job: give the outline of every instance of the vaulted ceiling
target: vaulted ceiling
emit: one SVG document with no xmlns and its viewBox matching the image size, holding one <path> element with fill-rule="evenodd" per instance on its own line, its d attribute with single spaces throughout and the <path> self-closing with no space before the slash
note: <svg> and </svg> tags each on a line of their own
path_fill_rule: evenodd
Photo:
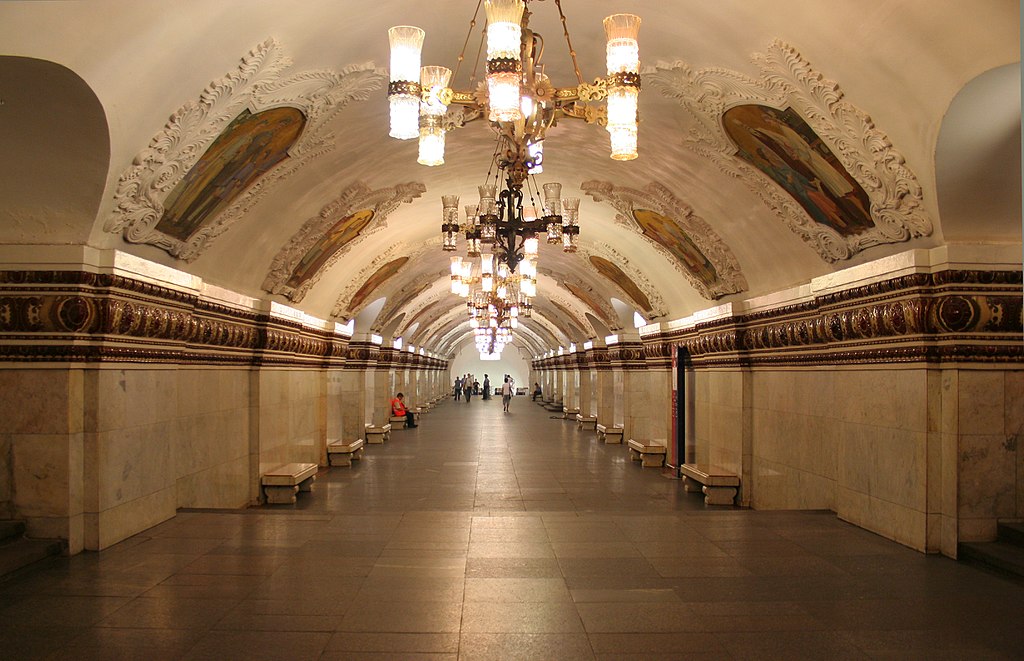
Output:
<svg viewBox="0 0 1024 661">
<path fill-rule="evenodd" d="M 445 166 L 417 166 L 415 142 L 387 138 L 387 27 L 407 23 L 426 29 L 423 63 L 454 66 L 478 3 L 471 1 L 356 3 L 335 0 L 176 2 L 94 0 L 87 2 L 4 2 L 0 8 L 0 245 L 112 248 L 191 273 L 228 290 L 287 304 L 317 317 L 338 320 L 450 356 L 470 335 L 463 301 L 448 291 L 448 254 L 440 250 L 441 195 L 456 194 L 474 204 L 494 149 L 493 133 L 480 121 L 449 131 Z M 580 252 L 570 255 L 542 245 L 536 311 L 516 340 L 529 355 L 632 327 L 634 310 L 649 321 L 678 319 L 726 301 L 753 298 L 801 285 L 818 276 L 909 250 L 959 242 L 1021 243 L 1019 9 L 1017 2 L 732 0 L 679 2 L 564 0 L 563 9 L 585 79 L 604 74 L 603 16 L 622 10 L 641 15 L 642 86 L 638 160 L 611 161 L 606 130 L 566 119 L 549 132 L 541 183 L 559 181 L 565 197 L 580 197 Z M 161 218 L 172 191 L 240 114 L 297 108 L 304 124 L 282 160 L 233 182 L 239 195 L 215 209 L 200 228 L 183 228 Z M 859 186 L 865 224 L 851 227 L 831 218 L 821 185 L 803 200 L 738 153 L 744 135 L 730 132 L 755 105 L 800 117 Z M 546 37 L 545 69 L 558 87 L 576 83 L 554 0 L 534 0 L 530 27 Z M 467 88 L 480 33 L 475 32 L 455 87 Z M 821 177 L 834 194 L 848 184 Z"/>
</svg>

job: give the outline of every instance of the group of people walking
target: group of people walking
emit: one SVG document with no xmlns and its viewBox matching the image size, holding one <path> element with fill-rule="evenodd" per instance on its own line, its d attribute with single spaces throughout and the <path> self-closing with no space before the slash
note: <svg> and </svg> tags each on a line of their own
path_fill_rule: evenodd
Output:
<svg viewBox="0 0 1024 661">
<path fill-rule="evenodd" d="M 467 403 L 471 401 L 472 395 L 482 395 L 482 400 L 490 400 L 492 392 L 489 374 L 484 374 L 484 379 L 482 385 L 471 373 L 456 377 L 453 388 L 454 399 L 458 401 L 464 399 Z M 504 374 L 501 392 L 504 412 L 508 412 L 511 399 L 515 392 L 514 387 L 514 379 L 508 374 Z"/>
</svg>

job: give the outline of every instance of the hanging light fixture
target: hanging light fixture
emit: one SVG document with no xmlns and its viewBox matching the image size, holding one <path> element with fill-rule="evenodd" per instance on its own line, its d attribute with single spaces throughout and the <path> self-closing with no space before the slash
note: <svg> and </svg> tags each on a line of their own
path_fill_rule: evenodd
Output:
<svg viewBox="0 0 1024 661">
<path fill-rule="evenodd" d="M 541 188 L 530 178 L 542 173 L 546 132 L 561 118 L 579 119 L 608 129 L 613 160 L 630 160 L 637 157 L 637 101 L 640 88 L 638 34 L 641 18 L 630 14 L 615 14 L 604 19 L 607 76 L 588 85 L 580 72 L 560 0 L 555 1 L 578 84 L 556 88 L 542 69 L 543 38 L 529 28 L 529 0 L 482 0 L 486 16 L 486 84 L 475 88 L 475 69 L 467 92 L 449 88 L 459 69 L 479 14 L 474 15 L 454 73 L 445 67 L 419 66 L 425 32 L 409 25 L 390 28 L 391 66 L 388 93 L 391 120 L 390 135 L 400 139 L 419 138 L 418 162 L 432 167 L 444 164 L 445 131 L 486 117 L 498 139 L 484 185 L 479 186 L 479 204 L 465 206 L 465 222 L 459 222 L 459 196 L 442 195 L 442 249 L 455 252 L 464 235 L 467 259 L 452 257 L 452 292 L 469 299 L 470 318 L 479 342 L 499 351 L 521 317 L 529 317 L 536 288 L 539 236 L 546 235 L 546 242 L 570 253 L 577 251 L 579 198 L 561 198 L 561 184 L 548 182 Z M 461 107 L 461 117 L 448 119 L 450 105 Z M 475 258 L 482 260 L 474 271 Z"/>
<path fill-rule="evenodd" d="M 580 119 L 606 127 L 610 136 L 612 158 L 625 161 L 637 157 L 637 96 L 640 88 L 638 34 L 641 18 L 631 14 L 615 14 L 604 19 L 607 76 L 586 84 L 578 66 L 560 0 L 555 0 L 578 85 L 556 89 L 542 69 L 543 37 L 529 29 L 529 0 L 483 0 L 486 17 L 486 90 L 458 91 L 448 87 L 454 75 L 444 67 L 419 67 L 424 34 L 418 27 L 398 26 L 389 31 L 392 50 L 389 95 L 392 111 L 391 136 L 406 139 L 420 137 L 419 163 L 436 166 L 444 163 L 445 131 L 477 118 L 488 118 L 497 136 L 498 143 L 488 180 L 480 189 L 480 203 L 463 225 L 450 213 L 449 196 L 444 196 L 443 250 L 456 250 L 459 234 L 465 234 L 470 257 L 480 254 L 481 245 L 494 245 L 494 256 L 514 271 L 524 257 L 523 242 L 545 233 L 549 244 L 562 244 L 565 251 L 574 251 L 579 224 L 567 225 L 561 212 L 559 184 L 545 184 L 543 215 L 531 218 L 524 213 L 524 196 L 534 197 L 527 177 L 542 173 L 545 132 L 562 117 Z M 452 103 L 464 109 L 460 122 L 445 121 L 445 114 Z M 462 63 L 469 34 L 457 61 Z M 469 27 L 471 34 L 479 16 L 474 15 Z M 413 107 L 419 112 L 417 122 L 412 120 Z M 571 227 L 569 237 L 564 239 L 564 227 Z M 476 72 L 469 82 L 472 90 Z"/>
</svg>

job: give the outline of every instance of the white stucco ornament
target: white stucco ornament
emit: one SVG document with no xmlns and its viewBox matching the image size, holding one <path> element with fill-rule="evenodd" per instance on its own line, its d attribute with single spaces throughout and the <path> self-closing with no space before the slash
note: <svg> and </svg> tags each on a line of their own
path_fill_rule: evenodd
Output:
<svg viewBox="0 0 1024 661">
<path fill-rule="evenodd" d="M 706 299 L 713 300 L 729 294 L 745 291 L 749 287 L 737 260 L 731 250 L 712 227 L 663 185 L 656 182 L 649 183 L 643 190 L 616 186 L 609 181 L 591 181 L 581 183 L 581 189 L 596 201 L 609 203 L 617 210 L 616 224 L 639 234 L 667 258 L 670 264 Z M 636 219 L 637 211 L 655 213 L 677 226 L 678 230 L 664 236 L 660 241 L 646 233 Z M 679 256 L 684 251 L 690 262 L 700 261 L 710 266 L 700 272 Z"/>
<path fill-rule="evenodd" d="M 307 220 L 275 257 L 262 286 L 268 292 L 287 296 L 293 302 L 300 302 L 308 292 L 337 261 L 370 236 L 386 228 L 388 216 L 403 203 L 410 203 L 425 192 L 426 186 L 419 182 L 410 182 L 380 189 L 370 189 L 364 182 L 355 182 L 342 191 L 339 196 L 322 207 L 317 215 Z M 359 213 L 365 213 L 369 216 L 364 228 L 350 231 L 355 236 L 339 245 L 325 245 L 324 249 L 334 250 L 314 272 L 298 281 L 292 279 L 297 267 L 331 231 L 337 228 L 342 232 L 349 232 L 344 226 L 346 220 Z"/>
<path fill-rule="evenodd" d="M 367 99 L 370 93 L 383 87 L 388 75 L 368 62 L 337 71 L 323 70 L 307 71 L 285 77 L 285 71 L 291 64 L 275 39 L 270 38 L 254 48 L 240 60 L 237 69 L 210 83 L 195 100 L 190 100 L 173 113 L 167 123 L 137 155 L 120 176 L 114 198 L 114 207 L 104 224 L 104 231 L 122 234 L 127 242 L 153 244 L 187 263 L 197 259 L 214 239 L 233 225 L 271 189 L 315 158 L 334 149 L 336 140 L 326 126 L 336 114 L 352 101 Z M 155 229 L 165 211 L 165 201 L 205 152 L 234 120 L 246 110 L 254 113 L 290 106 L 301 111 L 305 118 L 305 127 L 295 143 L 288 149 L 288 157 L 257 179 L 226 208 L 205 222 L 183 240 Z"/>
<path fill-rule="evenodd" d="M 868 247 L 931 235 L 933 225 L 924 207 L 921 186 L 887 136 L 876 127 L 871 117 L 848 101 L 837 83 L 821 75 L 791 46 L 776 39 L 764 53 L 752 56 L 762 73 L 756 79 L 728 69 L 710 68 L 693 71 L 686 62 L 662 63 L 644 72 L 644 82 L 679 103 L 694 120 L 684 144 L 695 152 L 709 159 L 726 175 L 741 180 L 784 223 L 829 263 L 849 258 Z M 768 176 L 736 155 L 737 146 L 724 130 L 723 116 L 730 108 L 747 104 L 764 105 L 781 111 L 791 107 L 828 146 L 837 159 L 868 195 L 874 227 L 846 237 L 824 224 L 814 221 L 799 203 Z"/>
</svg>

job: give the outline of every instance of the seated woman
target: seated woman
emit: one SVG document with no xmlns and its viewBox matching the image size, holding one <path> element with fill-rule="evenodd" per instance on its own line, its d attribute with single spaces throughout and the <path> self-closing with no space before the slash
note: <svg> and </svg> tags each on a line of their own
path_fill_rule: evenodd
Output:
<svg viewBox="0 0 1024 661">
<path fill-rule="evenodd" d="M 535 386 L 532 398 L 532 401 L 536 401 L 537 398 L 542 396 L 542 391 L 541 387 L 539 383 L 535 382 Z"/>
<path fill-rule="evenodd" d="M 404 416 L 406 419 L 406 428 L 413 428 L 417 427 L 413 411 L 407 409 L 404 402 L 404 394 L 399 392 L 394 399 L 391 400 L 392 416 Z"/>
</svg>

